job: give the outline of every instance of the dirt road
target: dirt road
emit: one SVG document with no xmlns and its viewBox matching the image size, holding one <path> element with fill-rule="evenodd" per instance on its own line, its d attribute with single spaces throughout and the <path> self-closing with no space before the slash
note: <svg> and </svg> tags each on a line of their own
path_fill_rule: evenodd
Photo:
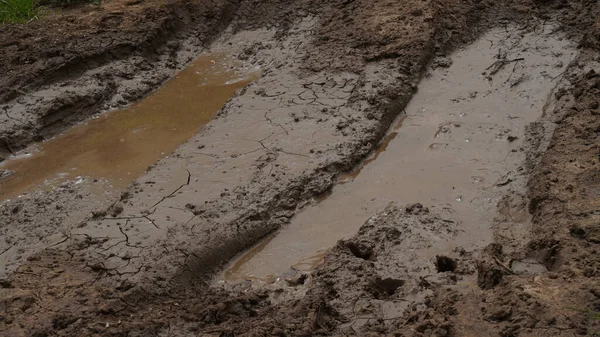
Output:
<svg viewBox="0 0 600 337">
<path fill-rule="evenodd" d="M 100 9 L 86 5 L 54 13 L 28 24 L 0 27 L 1 70 L 0 162 L 0 235 L 0 333 L 7 336 L 297 336 L 325 335 L 388 336 L 526 336 L 592 335 L 600 326 L 593 316 L 599 310 L 597 201 L 599 56 L 598 4 L 594 1 L 351 1 L 107 1 Z M 236 277 L 218 281 L 234 265 Z"/>
</svg>

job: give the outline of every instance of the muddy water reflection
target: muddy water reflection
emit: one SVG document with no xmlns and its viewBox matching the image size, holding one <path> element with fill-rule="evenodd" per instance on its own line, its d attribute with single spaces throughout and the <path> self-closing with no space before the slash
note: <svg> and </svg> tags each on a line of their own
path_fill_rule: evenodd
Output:
<svg viewBox="0 0 600 337">
<path fill-rule="evenodd" d="M 249 75 L 235 68 L 233 63 L 223 56 L 217 55 L 203 55 L 156 91 L 141 101 L 129 107 L 104 114 L 83 124 L 74 127 L 53 139 L 39 144 L 37 149 L 31 157 L 10 160 L 2 164 L 2 168 L 16 172 L 0 182 L 0 200 L 14 196 L 34 186 L 42 185 L 48 188 L 79 176 L 105 179 L 117 189 L 124 188 L 134 179 L 145 171 L 147 167 L 174 150 L 177 146 L 187 140 L 215 115 L 237 90 L 247 84 L 258 76 L 257 71 Z"/>
<path fill-rule="evenodd" d="M 458 246 L 470 249 L 487 244 L 493 235 L 490 225 L 496 213 L 496 205 L 503 194 L 495 186 L 502 186 L 508 172 L 515 172 L 525 157 L 522 147 L 526 125 L 539 118 L 549 94 L 575 52 L 569 49 L 569 42 L 549 33 L 553 27 L 547 25 L 545 33 L 520 36 L 513 30 L 497 30 L 489 32 L 477 42 L 456 53 L 451 68 L 437 70 L 419 84 L 419 90 L 406 108 L 407 116 L 397 121 L 374 154 L 353 172 L 341 176 L 331 194 L 301 212 L 257 253 L 248 258 L 244 255 L 235 264 L 235 278 L 231 274 L 221 275 L 225 279 L 261 278 L 265 275 L 282 274 L 298 261 L 315 256 L 315 252 L 333 246 L 339 239 L 352 236 L 368 217 L 384 209 L 391 201 L 399 204 L 420 202 L 443 212 L 459 223 L 460 233 L 453 241 L 420 253 L 433 256 Z M 497 55 L 506 55 L 507 59 L 524 58 L 518 62 L 499 70 L 492 76 L 486 74 L 486 69 L 497 60 Z"/>
</svg>

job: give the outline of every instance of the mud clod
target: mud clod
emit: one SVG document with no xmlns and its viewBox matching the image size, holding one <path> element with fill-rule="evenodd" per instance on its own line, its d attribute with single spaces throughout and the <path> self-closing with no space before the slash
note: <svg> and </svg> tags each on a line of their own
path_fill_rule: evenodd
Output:
<svg viewBox="0 0 600 337">
<path fill-rule="evenodd" d="M 55 317 L 52 322 L 53 328 L 57 330 L 61 330 L 66 328 L 70 325 L 74 323 L 79 318 L 75 317 L 69 317 L 65 315 L 58 315 L 60 316 Z"/>
<path fill-rule="evenodd" d="M 502 257 L 502 247 L 500 244 L 494 243 L 487 246 L 484 251 L 484 255 L 477 263 L 477 283 L 480 288 L 486 290 L 492 289 L 501 283 L 505 274 L 511 270 L 508 267 L 503 265 L 499 258 Z"/>
<path fill-rule="evenodd" d="M 12 282 L 10 279 L 9 279 L 4 278 L 0 279 L 0 287 L 3 288 L 11 288 L 13 287 Z"/>
<path fill-rule="evenodd" d="M 493 312 L 488 315 L 487 318 L 488 320 L 493 321 L 500 322 L 508 319 L 512 314 L 512 310 L 510 307 L 506 306 L 506 307 L 499 308 Z"/>
<path fill-rule="evenodd" d="M 372 257 L 373 253 L 373 247 L 367 244 L 359 242 L 358 243 L 350 241 L 348 241 L 344 243 L 345 247 L 347 247 L 354 256 L 359 258 L 361 259 L 368 260 Z"/>
<path fill-rule="evenodd" d="M 426 207 L 419 203 L 417 203 L 413 204 L 407 205 L 405 209 L 407 213 L 412 214 L 418 215 L 419 214 L 424 214 L 429 213 L 429 209 Z"/>
<path fill-rule="evenodd" d="M 292 286 L 296 286 L 303 285 L 307 279 L 308 276 L 307 275 L 303 273 L 299 273 L 299 275 L 295 275 L 294 277 L 289 277 L 285 278 L 285 280 L 288 284 Z"/>
</svg>

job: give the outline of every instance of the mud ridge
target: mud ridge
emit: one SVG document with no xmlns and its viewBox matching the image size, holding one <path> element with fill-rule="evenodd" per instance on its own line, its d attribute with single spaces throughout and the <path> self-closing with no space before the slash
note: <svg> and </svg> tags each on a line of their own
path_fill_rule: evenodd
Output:
<svg viewBox="0 0 600 337">
<path fill-rule="evenodd" d="M 91 26 L 85 28 L 92 33 L 90 37 L 79 31 L 70 39 L 52 36 L 52 32 L 45 32 L 33 42 L 34 32 L 47 24 L 58 25 L 53 20 L 72 20 L 77 14 L 63 18 L 48 18 L 24 31 L 14 32 L 20 26 L 7 26 L 3 44 L 9 46 L 4 51 L 9 62 L 4 65 L 6 74 L 0 84 L 0 101 L 5 112 L 2 117 L 3 126 L 0 130 L 1 137 L 6 146 L 16 151 L 24 148 L 33 142 L 50 138 L 74 124 L 102 111 L 122 107 L 139 99 L 157 87 L 192 60 L 224 30 L 247 5 L 236 1 L 211 1 L 207 2 L 179 1 L 162 4 L 130 4 L 126 1 L 113 3 L 98 11 L 91 11 Z M 40 96 L 55 96 L 57 91 L 70 91 L 69 95 L 59 95 L 52 99 L 40 102 Z M 139 86 L 126 81 L 145 73 Z M 126 31 L 106 28 L 109 23 L 124 26 Z M 88 101 L 91 94 L 94 104 L 79 105 L 80 101 Z M 86 90 L 91 83 L 104 89 Z M 53 45 L 39 44 L 40 39 L 52 41 Z M 122 9 L 134 10 L 133 14 L 124 15 Z M 138 21 L 144 22 L 144 26 L 136 27 Z M 3 152 L 0 158 L 4 158 L 9 153 Z M 17 124 L 12 116 L 18 116 Z M 80 10 L 86 12 L 89 8 Z"/>
</svg>

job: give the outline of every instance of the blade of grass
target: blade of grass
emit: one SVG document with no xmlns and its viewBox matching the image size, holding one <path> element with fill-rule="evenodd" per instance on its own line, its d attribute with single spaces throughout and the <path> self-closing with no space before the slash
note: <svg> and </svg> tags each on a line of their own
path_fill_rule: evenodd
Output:
<svg viewBox="0 0 600 337">
<path fill-rule="evenodd" d="M 37 0 L 0 0 L 0 23 L 15 23 L 24 22 L 28 21 L 36 16 L 39 10 Z"/>
</svg>

